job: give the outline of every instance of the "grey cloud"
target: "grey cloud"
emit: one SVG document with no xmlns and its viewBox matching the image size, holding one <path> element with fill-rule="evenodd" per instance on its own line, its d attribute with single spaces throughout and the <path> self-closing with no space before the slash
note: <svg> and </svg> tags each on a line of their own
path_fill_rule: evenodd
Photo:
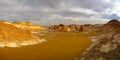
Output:
<svg viewBox="0 0 120 60">
<path fill-rule="evenodd" d="M 21 3 L 28 6 L 32 6 L 34 9 L 34 7 L 41 8 L 47 7 L 48 8 L 58 8 L 61 3 L 64 2 L 69 1 L 71 0 L 33 0 L 35 1 L 31 0 L 22 0 Z"/>
<path fill-rule="evenodd" d="M 110 3 L 106 3 L 101 0 L 76 0 L 71 3 L 76 5 L 73 6 L 77 7 L 75 6 L 80 7 L 81 7 L 93 10 L 99 12 L 104 11 L 106 9 L 111 7 L 113 5 Z"/>
<path fill-rule="evenodd" d="M 76 12 L 67 10 L 65 11 L 59 12 L 60 15 L 64 17 L 69 17 L 67 16 L 76 17 L 83 16 L 87 17 L 94 16 L 94 14 L 92 14 L 90 15 L 79 12 Z"/>
<path fill-rule="evenodd" d="M 46 22 L 45 24 L 47 24 L 46 19 L 47 20 L 48 19 L 49 21 L 49 17 L 52 15 L 59 15 L 63 17 L 63 18 L 66 17 L 78 17 L 83 16 L 88 17 L 95 16 L 97 15 L 91 14 L 92 15 L 87 15 L 83 13 L 79 12 L 75 12 L 68 10 L 71 8 L 81 8 L 79 7 L 95 11 L 99 13 L 104 12 L 105 9 L 110 8 L 112 4 L 109 3 L 107 4 L 101 0 L 1 0 L 0 3 L 0 19 L 13 20 L 18 20 L 25 21 L 23 20 L 36 21 L 34 22 L 38 21 L 42 21 Z M 63 20 L 60 19 L 58 19 L 55 21 L 58 21 L 59 20 L 59 22 Z M 53 21 L 51 22 L 55 22 L 54 21 L 56 20 Z M 69 21 L 68 19 L 67 23 Z"/>
</svg>

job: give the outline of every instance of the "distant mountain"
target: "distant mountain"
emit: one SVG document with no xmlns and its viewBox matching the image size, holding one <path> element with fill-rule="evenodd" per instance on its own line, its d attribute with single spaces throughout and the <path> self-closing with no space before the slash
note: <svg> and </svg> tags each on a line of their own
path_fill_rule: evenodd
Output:
<svg viewBox="0 0 120 60">
<path fill-rule="evenodd" d="M 37 37 L 33 35 L 32 34 L 30 31 L 21 29 L 11 24 L 7 24 L 2 21 L 0 21 L 0 47 L 8 46 L 9 47 L 16 47 L 25 45 L 29 45 L 36 44 L 40 42 L 42 41 Z"/>
</svg>

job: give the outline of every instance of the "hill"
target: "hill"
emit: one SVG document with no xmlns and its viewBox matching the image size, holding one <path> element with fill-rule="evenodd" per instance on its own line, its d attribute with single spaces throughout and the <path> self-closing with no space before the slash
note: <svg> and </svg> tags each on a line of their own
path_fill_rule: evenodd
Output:
<svg viewBox="0 0 120 60">
<path fill-rule="evenodd" d="M 113 28 L 119 28 L 120 26 L 120 22 L 116 19 L 112 19 L 114 20 L 111 20 L 107 23 L 105 25 L 110 27 Z"/>
<path fill-rule="evenodd" d="M 16 22 L 18 21 L 14 22 L 10 22 L 3 20 L 0 21 L 0 22 L 4 22 L 3 23 L 12 25 L 17 27 L 21 29 L 28 30 L 32 32 L 43 30 L 45 29 L 45 27 L 35 24 L 34 24 L 30 22 Z"/>
<path fill-rule="evenodd" d="M 31 32 L 27 30 L 25 30 L 18 28 L 15 26 L 1 22 L 0 23 L 0 47 L 5 47 L 3 46 L 12 47 L 16 47 L 26 45 L 38 44 L 37 43 L 42 41 L 40 40 L 39 39 L 39 38 L 31 34 Z"/>
</svg>

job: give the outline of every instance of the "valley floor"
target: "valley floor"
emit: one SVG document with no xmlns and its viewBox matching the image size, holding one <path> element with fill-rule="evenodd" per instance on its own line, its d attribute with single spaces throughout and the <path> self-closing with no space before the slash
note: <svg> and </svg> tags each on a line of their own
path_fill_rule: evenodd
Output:
<svg viewBox="0 0 120 60">
<path fill-rule="evenodd" d="M 48 33 L 43 33 L 43 35 L 41 35 L 42 33 L 37 34 L 37 36 L 39 36 L 41 38 L 45 38 L 47 41 L 40 44 L 29 46 L 22 47 L 12 48 L 4 47 L 6 48 L 0 48 L 0 60 L 70 60 L 74 57 L 78 55 L 84 53 L 82 52 L 86 50 L 85 49 L 89 47 L 92 42 L 91 41 L 88 37 L 91 35 L 80 33 L 64 32 L 50 32 Z"/>
</svg>

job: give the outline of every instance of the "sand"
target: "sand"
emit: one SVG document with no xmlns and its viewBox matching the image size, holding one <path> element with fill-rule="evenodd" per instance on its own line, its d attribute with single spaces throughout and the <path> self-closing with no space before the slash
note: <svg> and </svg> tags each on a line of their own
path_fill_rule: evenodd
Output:
<svg viewBox="0 0 120 60">
<path fill-rule="evenodd" d="M 69 60 L 78 55 L 84 53 L 82 52 L 86 50 L 85 49 L 89 47 L 91 43 L 91 41 L 88 37 L 91 35 L 80 33 L 69 33 L 63 32 L 65 33 L 61 32 L 56 32 L 52 33 L 47 33 L 46 35 L 42 36 L 37 35 L 41 38 L 45 38 L 46 40 L 46 42 L 35 45 L 22 47 L 13 48 L 3 47 L 5 48 L 0 48 L 0 60 Z"/>
</svg>

